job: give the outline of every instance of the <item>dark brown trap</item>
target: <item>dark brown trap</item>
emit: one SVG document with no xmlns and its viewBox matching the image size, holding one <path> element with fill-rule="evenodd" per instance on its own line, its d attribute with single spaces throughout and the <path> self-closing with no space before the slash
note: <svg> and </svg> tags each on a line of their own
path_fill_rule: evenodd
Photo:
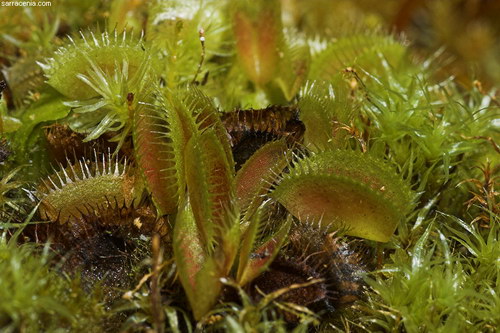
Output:
<svg viewBox="0 0 500 333">
<path fill-rule="evenodd" d="M 251 288 L 251 293 L 256 300 L 262 297 L 262 293 L 267 294 L 294 284 L 304 284 L 314 279 L 321 281 L 303 288 L 292 289 L 280 297 L 278 301 L 288 302 L 307 307 L 317 311 L 335 312 L 345 305 L 354 302 L 362 296 L 363 282 L 362 276 L 365 271 L 365 266 L 363 262 L 363 254 L 360 249 L 354 250 L 355 246 L 338 237 L 333 233 L 329 233 L 325 230 L 309 224 L 297 224 L 290 233 L 289 243 L 282 250 L 269 269 L 254 281 Z M 285 320 L 294 322 L 298 319 L 293 315 L 284 313 Z"/>
<path fill-rule="evenodd" d="M 286 138 L 289 144 L 301 141 L 304 133 L 304 125 L 298 118 L 298 112 L 295 106 L 280 106 L 276 105 L 261 109 L 257 109 L 237 110 L 226 113 L 222 116 L 223 123 L 230 136 L 236 170 L 238 170 L 244 163 L 250 157 L 261 147 L 268 142 L 282 138 Z"/>
</svg>

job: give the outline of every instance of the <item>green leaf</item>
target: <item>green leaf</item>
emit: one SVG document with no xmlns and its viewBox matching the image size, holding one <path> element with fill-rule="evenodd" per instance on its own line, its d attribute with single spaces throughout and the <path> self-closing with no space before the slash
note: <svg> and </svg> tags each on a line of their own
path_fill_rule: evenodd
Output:
<svg viewBox="0 0 500 333">
<path fill-rule="evenodd" d="M 25 111 L 21 117 L 22 126 L 14 133 L 14 144 L 19 150 L 21 154 L 26 152 L 26 150 L 30 148 L 26 146 L 35 127 L 43 123 L 64 118 L 69 114 L 70 108 L 64 105 L 60 96 L 48 90 L 47 92 L 43 93 L 40 100 L 30 105 L 30 107 Z"/>
<path fill-rule="evenodd" d="M 221 234 L 221 246 L 219 250 L 221 254 L 216 255 L 217 261 L 221 269 L 222 275 L 227 276 L 230 272 L 236 258 L 240 245 L 241 228 L 240 223 L 240 216 L 239 211 L 235 211 L 226 213 L 226 223 L 220 232 Z M 234 206 L 230 208 L 237 208 Z"/>
<path fill-rule="evenodd" d="M 239 257 L 239 262 L 237 274 L 237 281 L 242 285 L 241 281 L 242 277 L 250 262 L 251 253 L 254 248 L 257 236 L 261 228 L 263 220 L 261 214 L 261 209 L 255 214 L 254 214 L 249 225 L 245 231 L 244 236 L 242 240 L 242 244 Z"/>
<path fill-rule="evenodd" d="M 231 166 L 234 165 L 231 146 L 229 140 L 226 129 L 223 124 L 216 108 L 211 99 L 207 96 L 195 85 L 189 85 L 187 90 L 183 92 L 182 98 L 183 102 L 195 117 L 198 129 L 202 131 L 208 128 L 213 128 L 214 131 L 225 152 L 227 161 Z"/>
<path fill-rule="evenodd" d="M 3 96 L 0 91 L 0 97 L 1 95 L 0 102 L 0 135 L 3 135 L 3 133 L 10 133 L 16 131 L 22 124 L 20 120 L 14 117 L 9 116 L 7 110 L 7 104 Z"/>
</svg>

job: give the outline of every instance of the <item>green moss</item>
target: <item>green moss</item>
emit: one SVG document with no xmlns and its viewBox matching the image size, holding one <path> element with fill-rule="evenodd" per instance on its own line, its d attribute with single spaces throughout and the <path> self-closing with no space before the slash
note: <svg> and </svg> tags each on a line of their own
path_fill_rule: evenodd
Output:
<svg viewBox="0 0 500 333">
<path fill-rule="evenodd" d="M 437 219 L 444 223 L 449 222 L 448 227 L 438 227 L 436 221 L 430 223 L 425 231 L 410 249 L 398 248 L 391 256 L 391 263 L 378 272 L 374 273 L 368 281 L 375 293 L 371 295 L 367 303 L 362 305 L 368 315 L 361 320 L 366 330 L 391 330 L 403 327 L 407 332 L 432 331 L 478 331 L 493 332 L 500 319 L 498 315 L 499 297 L 498 280 L 500 272 L 498 246 L 498 224 L 488 231 L 482 231 L 450 216 L 445 215 Z"/>
<path fill-rule="evenodd" d="M 85 331 L 100 332 L 108 316 L 97 289 L 90 294 L 84 292 L 78 280 L 73 280 L 54 271 L 50 266 L 51 257 L 47 245 L 43 248 L 32 244 L 17 245 L 14 239 L 7 241 L 4 232 L 0 241 L 0 287 L 2 291 L 0 306 L 0 329 L 5 332 L 28 331 L 54 331 L 81 332 Z"/>
</svg>

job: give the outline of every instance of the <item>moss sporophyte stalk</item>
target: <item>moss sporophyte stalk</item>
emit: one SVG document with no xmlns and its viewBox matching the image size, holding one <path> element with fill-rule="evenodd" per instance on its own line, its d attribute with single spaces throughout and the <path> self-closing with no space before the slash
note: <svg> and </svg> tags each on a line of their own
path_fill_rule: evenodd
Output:
<svg viewBox="0 0 500 333">
<path fill-rule="evenodd" d="M 322 3 L 316 9 L 301 1 L 117 1 L 55 4 L 51 9 L 0 7 L 0 61 L 2 65 L 0 111 L 0 331 L 136 331 L 175 332 L 396 331 L 495 331 L 500 321 L 498 167 L 500 159 L 497 92 L 479 80 L 467 88 L 448 77 L 443 81 L 439 55 L 415 56 L 414 47 L 404 37 L 386 32 L 381 15 L 376 23 L 346 1 Z M 339 16 L 336 24 L 320 28 L 321 6 L 335 14 L 351 7 L 353 16 Z"/>
</svg>

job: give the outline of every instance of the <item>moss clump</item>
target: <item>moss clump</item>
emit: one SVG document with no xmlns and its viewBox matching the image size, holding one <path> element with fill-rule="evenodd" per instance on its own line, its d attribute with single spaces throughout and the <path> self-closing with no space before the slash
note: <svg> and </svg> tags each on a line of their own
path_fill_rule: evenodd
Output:
<svg viewBox="0 0 500 333">
<path fill-rule="evenodd" d="M 2 291 L 0 306 L 0 329 L 5 332 L 27 331 L 34 332 L 45 331 L 49 332 L 58 330 L 67 331 L 85 331 L 98 332 L 109 316 L 106 312 L 97 288 L 90 294 L 83 292 L 79 279 L 71 279 L 57 272 L 50 266 L 51 258 L 48 246 L 43 248 L 30 244 L 17 245 L 14 238 L 7 242 L 4 232 L 0 240 L 0 287 Z"/>
</svg>

